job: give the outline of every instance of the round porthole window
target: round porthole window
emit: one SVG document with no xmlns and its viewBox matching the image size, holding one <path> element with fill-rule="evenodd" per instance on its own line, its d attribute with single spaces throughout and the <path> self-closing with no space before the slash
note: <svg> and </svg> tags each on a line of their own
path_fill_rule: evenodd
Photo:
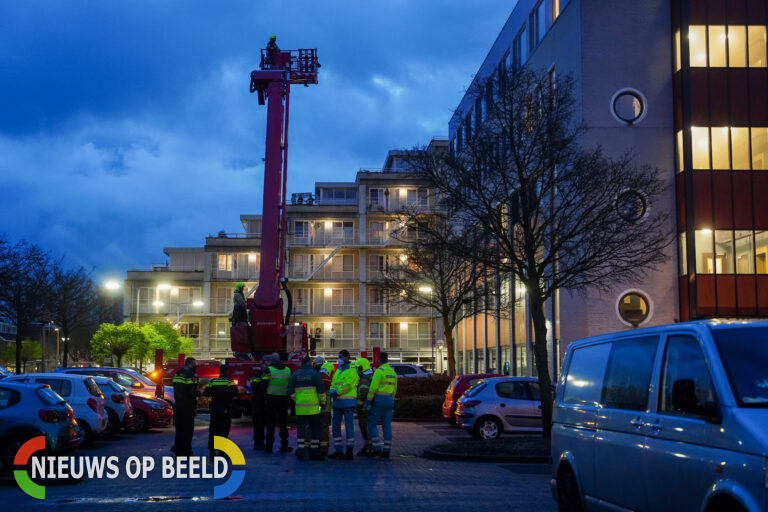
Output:
<svg viewBox="0 0 768 512">
<path fill-rule="evenodd" d="M 635 222 L 640 220 L 647 212 L 647 202 L 645 196 L 641 193 L 635 190 L 629 190 L 620 194 L 616 202 L 616 208 L 618 213 L 621 218 L 629 222 Z"/>
<path fill-rule="evenodd" d="M 630 125 L 640 122 L 645 117 L 647 109 L 647 102 L 643 94 L 639 91 L 629 88 L 618 90 L 611 99 L 611 113 L 619 122 Z"/>
<path fill-rule="evenodd" d="M 620 318 L 625 322 L 633 326 L 637 326 L 649 319 L 651 311 L 651 307 L 649 299 L 643 294 L 636 291 L 631 291 L 623 294 L 620 298 L 617 307 Z"/>
</svg>

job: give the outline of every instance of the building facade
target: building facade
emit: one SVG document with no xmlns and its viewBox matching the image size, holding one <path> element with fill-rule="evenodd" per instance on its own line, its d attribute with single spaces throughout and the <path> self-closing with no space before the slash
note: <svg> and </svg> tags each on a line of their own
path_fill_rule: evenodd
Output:
<svg viewBox="0 0 768 512">
<path fill-rule="evenodd" d="M 485 84 L 507 70 L 525 66 L 557 76 L 569 75 L 575 80 L 576 121 L 586 128 L 582 137 L 584 147 L 601 146 L 607 154 L 617 156 L 632 150 L 638 163 L 661 169 L 669 183 L 659 205 L 670 213 L 670 232 L 676 233 L 677 245 L 668 251 L 670 260 L 641 281 L 615 288 L 610 294 L 589 290 L 583 295 L 562 290 L 547 307 L 551 371 L 556 371 L 569 341 L 587 336 L 624 329 L 706 317 L 748 317 L 768 314 L 768 205 L 763 198 L 768 197 L 768 73 L 766 66 L 766 0 L 519 0 L 449 123 L 449 147 L 457 155 L 482 119 L 488 96 L 481 93 Z M 525 290 L 507 278 L 508 293 L 519 299 L 506 315 L 481 316 L 464 321 L 458 328 L 458 365 L 463 372 L 494 370 L 526 375 L 532 374 L 530 321 L 525 310 Z"/>
<path fill-rule="evenodd" d="M 406 242 L 418 239 L 418 232 L 401 224 L 398 213 L 405 207 L 410 211 L 434 212 L 436 208 L 435 194 L 424 186 L 418 175 L 406 169 L 400 152 L 390 150 L 383 169 L 361 170 L 351 182 L 317 182 L 314 191 L 294 193 L 287 207 L 288 229 L 286 274 L 293 300 L 292 322 L 306 322 L 309 332 L 315 339 L 316 353 L 334 358 L 340 349 L 347 349 L 355 356 L 378 347 L 389 352 L 391 361 L 412 362 L 440 370 L 441 353 L 436 342 L 442 335 L 441 324 L 427 308 L 413 307 L 389 300 L 378 284 L 384 273 L 407 263 L 404 247 Z M 125 283 L 124 320 L 144 322 L 161 319 L 171 321 L 182 334 L 195 340 L 195 357 L 219 359 L 230 357 L 229 322 L 234 284 L 243 281 L 247 290 L 257 285 L 260 259 L 261 215 L 240 215 L 244 231 L 240 233 L 222 233 L 208 236 L 203 247 L 170 247 L 163 249 L 169 261 L 146 270 L 129 270 Z M 434 140 L 431 145 L 446 146 L 446 141 Z"/>
</svg>

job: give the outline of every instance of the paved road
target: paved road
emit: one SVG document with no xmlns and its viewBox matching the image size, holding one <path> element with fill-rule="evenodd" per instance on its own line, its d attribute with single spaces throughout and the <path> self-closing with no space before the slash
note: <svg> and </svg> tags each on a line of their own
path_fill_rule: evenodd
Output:
<svg viewBox="0 0 768 512">
<path fill-rule="evenodd" d="M 545 465 L 467 463 L 431 461 L 420 456 L 426 446 L 463 438 L 464 433 L 441 423 L 395 423 L 392 459 L 387 460 L 361 458 L 351 461 L 297 462 L 292 454 L 267 454 L 252 451 L 251 432 L 248 422 L 237 420 L 229 437 L 241 447 L 246 459 L 246 476 L 243 484 L 229 501 L 212 501 L 212 487 L 225 480 L 160 479 L 160 457 L 168 455 L 172 439 L 172 430 L 160 430 L 138 435 L 122 435 L 111 441 L 98 441 L 90 448 L 81 450 L 78 454 L 90 456 L 119 456 L 122 474 L 116 479 L 86 480 L 75 484 L 46 487 L 46 501 L 34 500 L 23 494 L 8 476 L 0 480 L 0 503 L 14 503 L 14 510 L 101 510 L 131 506 L 133 510 L 201 510 L 240 508 L 288 511 L 309 510 L 387 510 L 391 512 L 438 510 L 510 510 L 540 512 L 557 510 L 548 490 L 549 468 Z M 132 480 L 125 476 L 123 466 L 130 455 L 149 455 L 156 459 L 155 478 Z M 195 453 L 201 455 L 207 453 L 207 417 L 199 416 L 193 443 Z M 291 430 L 291 445 L 295 447 L 295 431 Z"/>
</svg>

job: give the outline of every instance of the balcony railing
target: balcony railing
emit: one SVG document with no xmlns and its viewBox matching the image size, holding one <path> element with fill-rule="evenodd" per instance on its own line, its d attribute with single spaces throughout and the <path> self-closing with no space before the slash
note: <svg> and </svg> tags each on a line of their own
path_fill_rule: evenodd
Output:
<svg viewBox="0 0 768 512">
<path fill-rule="evenodd" d="M 316 343 L 316 350 L 321 351 L 335 349 L 335 350 L 342 349 L 355 349 L 359 348 L 358 336 L 338 337 L 332 340 L 327 335 L 323 335 Z"/>
<path fill-rule="evenodd" d="M 415 306 L 405 303 L 369 303 L 367 306 L 367 310 L 368 314 L 389 316 L 430 316 L 431 312 L 431 308 L 420 306 Z"/>
<path fill-rule="evenodd" d="M 354 245 L 358 243 L 359 237 L 359 233 L 356 228 L 351 232 L 348 231 L 343 233 L 315 232 L 312 236 L 306 235 L 288 235 L 288 246 L 327 246 Z"/>
<path fill-rule="evenodd" d="M 212 279 L 226 281 L 256 281 L 259 275 L 258 262 L 253 263 L 236 267 L 231 270 L 221 270 L 216 266 L 213 267 L 211 274 Z"/>
<path fill-rule="evenodd" d="M 216 314 L 229 313 L 232 309 L 232 298 L 211 298 L 210 312 Z"/>
<path fill-rule="evenodd" d="M 355 280 L 358 275 L 358 268 L 356 265 L 339 267 L 334 268 L 332 262 L 325 264 L 322 268 L 315 273 L 312 278 L 313 280 L 336 281 Z M 306 279 L 311 274 L 313 269 L 307 265 L 294 265 L 289 265 L 287 274 L 289 279 Z"/>
<path fill-rule="evenodd" d="M 381 267 L 375 266 L 377 267 L 367 267 L 367 280 L 372 281 L 383 280 L 387 276 L 391 277 L 396 278 L 400 277 L 400 273 L 403 271 L 403 267 L 397 266 Z"/>
</svg>

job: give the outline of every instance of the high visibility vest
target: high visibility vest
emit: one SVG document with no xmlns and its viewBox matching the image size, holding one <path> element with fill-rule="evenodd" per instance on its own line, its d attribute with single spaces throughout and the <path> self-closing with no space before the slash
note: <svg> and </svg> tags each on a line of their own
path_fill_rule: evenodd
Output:
<svg viewBox="0 0 768 512">
<path fill-rule="evenodd" d="M 393 369 L 386 363 L 378 368 L 375 373 L 370 387 L 368 393 L 367 400 L 373 400 L 374 405 L 394 405 L 394 399 L 397 387 L 397 375 Z"/>
<path fill-rule="evenodd" d="M 295 390 L 295 411 L 296 415 L 312 415 L 319 414 L 321 411 L 320 397 L 319 397 L 315 386 L 309 386 L 307 387 L 297 387 Z"/>
<path fill-rule="evenodd" d="M 270 375 L 269 382 L 266 393 L 269 395 L 278 396 L 288 396 L 288 388 L 291 375 L 291 371 L 287 366 L 281 370 L 279 370 L 271 366 L 269 367 Z"/>
<path fill-rule="evenodd" d="M 234 382 L 230 379 L 225 377 L 219 377 L 210 380 L 207 386 L 208 387 L 233 386 L 234 386 Z"/>
<path fill-rule="evenodd" d="M 358 376 L 356 369 L 351 366 L 344 370 L 337 369 L 332 381 L 331 390 L 336 390 L 338 395 L 334 402 L 334 407 L 355 407 L 356 403 Z"/>
</svg>

